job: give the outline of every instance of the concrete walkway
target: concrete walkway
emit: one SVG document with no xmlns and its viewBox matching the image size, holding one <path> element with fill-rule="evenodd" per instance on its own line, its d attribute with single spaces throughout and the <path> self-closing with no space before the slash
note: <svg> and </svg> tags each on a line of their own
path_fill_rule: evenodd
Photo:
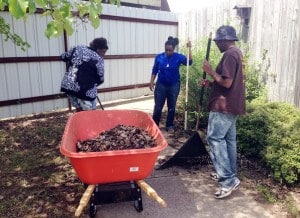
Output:
<svg viewBox="0 0 300 218">
<path fill-rule="evenodd" d="M 194 217 L 201 218 L 207 217 L 242 218 L 273 218 L 286 217 L 281 214 L 279 215 L 269 209 L 264 205 L 259 204 L 252 195 L 252 191 L 246 188 L 247 185 L 241 180 L 240 188 L 232 193 L 228 198 L 220 200 L 214 198 L 213 194 L 216 190 L 218 186 L 216 182 L 211 180 L 209 177 L 210 172 L 212 172 L 212 166 L 204 166 L 196 170 L 188 170 L 178 167 L 172 167 L 162 170 L 158 170 L 154 169 L 152 175 L 144 180 L 158 193 L 161 198 L 165 200 L 168 206 L 165 208 L 162 207 L 143 192 L 142 194 L 143 206 L 143 212 L 136 212 L 132 201 L 108 204 L 97 205 L 97 212 L 96 217 L 101 218 L 109 217 L 132 218 L 138 217 L 157 218 L 190 218 Z M 122 109 L 132 109 L 141 110 L 151 114 L 153 109 L 153 99 L 151 96 L 144 99 L 138 99 L 138 101 L 125 102 L 117 104 L 103 104 L 105 110 Z M 169 146 L 159 154 L 158 159 L 162 159 L 167 155 L 173 154 L 178 151 Z M 167 141 L 170 138 L 166 137 Z"/>
</svg>

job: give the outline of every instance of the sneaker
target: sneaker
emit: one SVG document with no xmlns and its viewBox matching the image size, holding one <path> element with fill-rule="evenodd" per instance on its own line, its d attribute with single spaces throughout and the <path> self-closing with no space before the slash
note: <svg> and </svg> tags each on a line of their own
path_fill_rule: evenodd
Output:
<svg viewBox="0 0 300 218">
<path fill-rule="evenodd" d="M 240 180 L 237 178 L 236 177 L 236 182 L 234 186 L 233 185 L 233 190 L 237 190 L 238 189 L 240 184 Z"/>
<path fill-rule="evenodd" d="M 231 195 L 232 191 L 237 190 L 240 184 L 240 180 L 238 179 L 236 179 L 236 182 L 232 187 L 228 188 L 221 187 L 214 195 L 215 195 L 215 198 L 220 199 L 224 198 L 230 195 Z"/>
<path fill-rule="evenodd" d="M 219 175 L 216 173 L 211 173 L 210 176 L 211 179 L 215 181 L 218 181 L 219 179 Z"/>
<path fill-rule="evenodd" d="M 231 188 L 226 188 L 222 187 L 216 192 L 215 193 L 215 198 L 220 199 L 224 198 L 230 195 L 231 195 L 233 189 Z"/>
</svg>

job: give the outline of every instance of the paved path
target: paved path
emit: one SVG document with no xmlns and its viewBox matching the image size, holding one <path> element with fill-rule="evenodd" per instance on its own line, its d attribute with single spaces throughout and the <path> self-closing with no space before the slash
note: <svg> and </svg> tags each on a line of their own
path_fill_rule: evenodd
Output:
<svg viewBox="0 0 300 218">
<path fill-rule="evenodd" d="M 236 218 L 281 218 L 285 216 L 281 215 L 275 215 L 263 205 L 259 204 L 255 199 L 250 190 L 246 188 L 247 184 L 244 184 L 242 179 L 240 188 L 232 193 L 228 198 L 220 200 L 214 198 L 213 195 L 217 188 L 217 184 L 208 177 L 212 170 L 212 166 L 204 166 L 197 170 L 186 170 L 179 167 L 173 167 L 162 170 L 158 170 L 154 169 L 152 175 L 144 180 L 160 195 L 159 196 L 167 202 L 168 206 L 165 208 L 161 207 L 158 203 L 148 197 L 144 192 L 142 193 L 143 207 L 143 212 L 137 212 L 133 206 L 133 202 L 126 202 L 98 205 L 96 217 L 109 218 L 133 218 L 137 217 L 158 218 L 203 218 L 207 217 Z M 144 111 L 151 114 L 153 109 L 153 99 L 149 98 L 141 101 L 131 102 L 115 105 L 104 105 L 106 110 L 115 109 L 135 109 Z M 159 156 L 159 160 L 167 155 L 173 154 L 177 152 L 169 145 Z M 166 140 L 170 140 L 167 136 Z"/>
</svg>

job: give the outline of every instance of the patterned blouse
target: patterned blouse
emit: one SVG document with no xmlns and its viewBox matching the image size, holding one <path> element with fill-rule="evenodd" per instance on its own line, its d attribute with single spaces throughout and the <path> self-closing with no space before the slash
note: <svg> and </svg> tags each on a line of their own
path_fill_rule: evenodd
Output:
<svg viewBox="0 0 300 218">
<path fill-rule="evenodd" d="M 102 57 L 95 51 L 89 47 L 80 45 L 72 48 L 68 51 L 61 54 L 61 59 L 66 62 L 68 62 L 68 68 L 63 77 L 61 84 L 61 91 L 80 99 L 87 100 L 94 100 L 97 96 L 97 87 L 104 82 L 104 61 Z"/>
</svg>

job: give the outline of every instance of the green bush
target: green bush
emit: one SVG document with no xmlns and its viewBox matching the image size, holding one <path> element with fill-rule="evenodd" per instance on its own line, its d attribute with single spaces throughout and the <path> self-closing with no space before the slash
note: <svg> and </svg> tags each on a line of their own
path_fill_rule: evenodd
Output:
<svg viewBox="0 0 300 218">
<path fill-rule="evenodd" d="M 268 129 L 269 127 L 268 122 L 269 124 L 268 115 L 263 107 L 254 107 L 247 104 L 247 115 L 240 117 L 237 122 L 237 136 L 239 148 L 240 153 L 241 153 L 248 157 L 261 159 L 263 156 L 263 152 L 267 143 L 267 136 L 270 130 Z"/>
<path fill-rule="evenodd" d="M 237 132 L 238 146 L 241 153 L 249 157 L 255 157 L 261 159 L 272 171 L 275 179 L 282 183 L 293 184 L 300 181 L 300 110 L 286 103 L 269 103 L 253 101 L 247 108 L 247 115 L 239 118 L 237 124 Z"/>
</svg>

